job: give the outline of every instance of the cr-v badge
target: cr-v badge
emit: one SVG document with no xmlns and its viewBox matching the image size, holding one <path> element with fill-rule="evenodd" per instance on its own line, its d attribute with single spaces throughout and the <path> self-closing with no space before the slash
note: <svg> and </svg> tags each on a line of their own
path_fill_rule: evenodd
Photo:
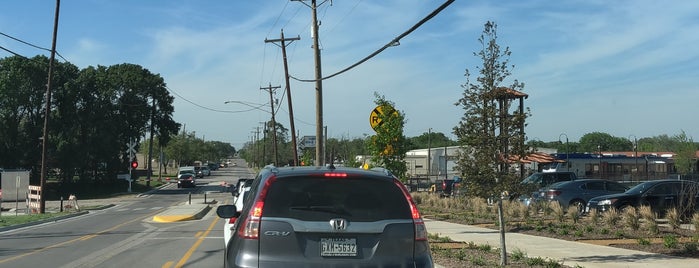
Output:
<svg viewBox="0 0 699 268">
<path fill-rule="evenodd" d="M 345 231 L 347 227 L 347 220 L 342 218 L 333 218 L 335 219 L 331 219 L 329 222 L 331 226 L 332 230 L 337 231 Z"/>
</svg>

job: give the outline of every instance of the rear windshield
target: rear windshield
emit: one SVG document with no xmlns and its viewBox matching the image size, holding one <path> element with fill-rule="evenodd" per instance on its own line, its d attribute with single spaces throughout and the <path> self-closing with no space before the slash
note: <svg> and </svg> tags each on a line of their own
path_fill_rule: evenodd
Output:
<svg viewBox="0 0 699 268">
<path fill-rule="evenodd" d="M 386 219 L 412 219 L 408 202 L 400 189 L 391 180 L 358 178 L 295 177 L 279 179 L 271 185 L 263 209 L 263 217 L 277 217 L 292 218 L 307 221 L 325 221 L 334 217 L 341 217 L 353 221 L 376 221 Z"/>
</svg>

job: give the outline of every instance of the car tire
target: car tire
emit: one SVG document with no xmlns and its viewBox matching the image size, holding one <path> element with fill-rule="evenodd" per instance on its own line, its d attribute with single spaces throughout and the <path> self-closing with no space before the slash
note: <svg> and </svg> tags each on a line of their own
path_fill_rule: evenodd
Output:
<svg viewBox="0 0 699 268">
<path fill-rule="evenodd" d="M 577 207 L 579 213 L 580 211 L 580 213 L 584 212 L 586 204 L 585 203 L 583 200 L 581 200 L 577 199 L 579 200 L 574 200 L 570 202 L 569 206 L 572 206 Z"/>
</svg>

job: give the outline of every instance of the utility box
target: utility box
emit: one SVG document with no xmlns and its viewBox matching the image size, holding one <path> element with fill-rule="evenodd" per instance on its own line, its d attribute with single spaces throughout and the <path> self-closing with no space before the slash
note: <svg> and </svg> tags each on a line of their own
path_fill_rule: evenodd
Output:
<svg viewBox="0 0 699 268">
<path fill-rule="evenodd" d="M 6 170 L 0 169 L 0 189 L 2 193 L 2 201 L 25 201 L 28 190 L 29 183 L 30 177 L 30 171 L 26 170 Z"/>
</svg>

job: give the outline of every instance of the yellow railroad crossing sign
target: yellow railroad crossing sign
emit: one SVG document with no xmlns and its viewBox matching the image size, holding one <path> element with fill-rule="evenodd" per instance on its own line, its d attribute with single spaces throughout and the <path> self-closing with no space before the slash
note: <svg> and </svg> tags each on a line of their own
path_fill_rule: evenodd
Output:
<svg viewBox="0 0 699 268">
<path fill-rule="evenodd" d="M 384 106 L 379 105 L 371 111 L 369 121 L 370 119 L 370 124 L 372 128 L 374 130 L 383 123 L 381 118 L 384 114 L 384 112 L 388 112 L 392 115 L 398 114 L 397 113 L 393 107 L 389 105 L 382 105 Z"/>
</svg>

